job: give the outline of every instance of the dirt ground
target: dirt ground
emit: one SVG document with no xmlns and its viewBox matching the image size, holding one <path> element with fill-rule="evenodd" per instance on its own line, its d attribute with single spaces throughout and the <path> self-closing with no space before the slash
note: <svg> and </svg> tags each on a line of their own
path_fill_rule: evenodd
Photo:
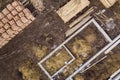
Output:
<svg viewBox="0 0 120 80">
<path fill-rule="evenodd" d="M 72 58 L 70 54 L 63 48 L 60 50 L 59 50 L 52 56 L 43 63 L 44 68 L 52 75 L 65 65 L 65 62 L 69 62 Z"/>
<path fill-rule="evenodd" d="M 96 79 L 103 80 L 108 80 L 108 79 L 112 74 L 113 73 L 119 69 L 120 67 L 120 57 L 119 59 L 120 51 L 120 45 L 117 46 L 117 47 L 112 50 L 112 51 L 108 56 L 108 57 L 96 65 L 94 66 L 83 74 L 81 75 L 84 75 L 85 80 L 89 80 L 87 79 L 92 80 L 98 80 Z"/>
<path fill-rule="evenodd" d="M 32 23 L 24 30 L 14 38 L 6 45 L 1 49 L 0 50 L 0 80 L 23 80 L 22 77 L 21 73 L 18 71 L 18 67 L 23 63 L 26 61 L 30 61 L 34 63 L 35 64 L 37 64 L 39 60 L 38 59 L 33 53 L 34 52 L 29 49 L 25 49 L 26 45 L 30 45 L 31 48 L 33 45 L 33 44 L 37 46 L 43 45 L 48 47 L 48 53 L 54 49 L 50 49 L 55 45 L 57 45 L 57 46 L 65 40 L 65 34 L 64 34 L 67 30 L 68 29 L 68 25 L 64 24 L 62 20 L 60 18 L 55 12 L 58 8 L 64 5 L 68 0 L 44 0 L 44 3 L 45 9 L 43 12 L 39 13 L 37 17 L 36 16 L 36 20 Z M 7 4 L 12 2 L 14 0 L 0 0 L 0 10 L 2 10 L 5 6 Z M 110 15 L 111 15 L 110 12 L 113 13 L 113 9 L 114 10 L 120 14 L 119 10 L 120 8 L 118 10 L 116 7 L 112 7 L 107 14 Z M 43 74 L 42 70 L 39 70 L 41 74 L 42 78 L 41 76 L 40 80 L 48 80 L 48 78 Z M 94 2 L 90 5 L 94 5 L 99 6 L 102 4 L 99 4 L 98 0 L 90 0 Z M 46 40 L 46 36 L 45 37 L 46 33 L 48 35 L 47 37 L 51 37 L 50 38 L 49 40 Z M 120 25 L 119 21 L 120 19 L 117 19 L 117 24 Z M 119 31 L 115 32 L 113 34 L 117 35 Z M 104 6 L 100 7 L 98 8 L 104 8 L 102 7 Z M 117 6 L 119 5 L 117 4 L 116 4 Z M 111 30 L 110 34 L 112 32 Z M 113 37 L 115 36 L 113 35 L 112 35 Z"/>
<path fill-rule="evenodd" d="M 22 80 L 22 78 L 18 71 L 18 67 L 27 60 L 29 60 L 37 64 L 38 62 L 37 56 L 36 58 L 35 55 L 33 55 L 31 50 L 26 49 L 25 46 L 28 44 L 32 46 L 32 44 L 34 44 L 38 46 L 41 45 L 47 46 L 49 50 L 49 52 L 52 51 L 51 47 L 54 47 L 52 46 L 57 45 L 64 41 L 65 37 L 65 34 L 64 34 L 67 29 L 68 26 L 66 26 L 56 13 L 52 10 L 49 9 L 49 11 L 46 9 L 43 13 L 39 13 L 39 14 L 36 18 L 36 20 L 32 23 L 18 35 L 14 38 L 6 45 L 1 49 L 0 50 L 0 80 Z M 48 34 L 48 37 L 53 37 L 48 41 L 44 40 L 46 39 L 44 35 L 47 34 Z M 41 69 L 40 71 L 42 75 L 43 73 L 43 77 L 39 80 L 47 80 L 45 76 L 42 71 Z M 52 1 L 50 2 L 54 4 L 54 1 Z M 44 4 L 47 4 L 49 6 L 48 2 Z"/>
</svg>

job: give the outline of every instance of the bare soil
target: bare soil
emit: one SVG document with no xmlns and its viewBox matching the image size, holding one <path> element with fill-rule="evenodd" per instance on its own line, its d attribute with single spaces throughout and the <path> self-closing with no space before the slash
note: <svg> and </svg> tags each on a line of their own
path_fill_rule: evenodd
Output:
<svg viewBox="0 0 120 80">
<path fill-rule="evenodd" d="M 63 22 L 60 18 L 55 12 L 57 10 L 62 6 L 70 0 L 44 0 L 45 11 L 38 13 L 38 16 L 36 16 L 36 20 L 32 23 L 24 30 L 18 35 L 14 38 L 6 45 L 1 49 L 0 50 L 0 80 L 24 80 L 22 79 L 22 75 L 18 70 L 19 66 L 26 61 L 30 61 L 36 64 L 39 62 L 38 58 L 34 55 L 32 50 L 31 49 L 27 49 L 24 47 L 28 44 L 32 46 L 31 47 L 35 45 L 36 46 L 40 46 L 41 45 L 46 46 L 48 47 L 48 51 L 46 55 L 51 51 L 52 51 L 51 47 L 55 46 L 53 45 L 57 45 L 57 46 L 65 40 L 65 34 L 64 34 L 68 28 L 69 27 L 65 24 Z M 118 4 L 115 4 L 117 5 L 111 8 L 110 8 L 106 14 L 110 16 L 113 15 L 113 11 L 114 11 L 120 14 Z M 114 33 L 113 31 L 109 32 L 111 36 L 111 37 L 115 37 L 119 32 L 120 28 L 119 30 L 118 28 L 120 24 L 120 22 L 119 24 L 120 19 L 116 19 L 115 17 L 116 21 L 117 26 L 118 25 L 117 29 L 115 29 Z M 90 0 L 91 2 L 91 6 L 98 6 L 98 9 L 102 9 L 104 8 L 100 2 L 98 1 L 100 0 Z M 14 0 L 0 0 L 0 10 L 2 10 L 5 6 L 7 4 L 12 2 Z M 43 71 L 39 68 L 41 70 L 39 70 L 41 74 L 42 78 L 41 76 L 40 80 L 48 80 L 47 76 L 45 75 Z M 96 80 L 97 79 L 92 79 L 92 77 L 90 77 L 89 72 L 86 72 L 84 75 L 84 77 L 88 80 L 88 78 L 92 80 Z M 99 45 L 96 40 L 95 46 L 96 45 Z M 49 38 L 51 39 L 47 39 L 47 37 L 51 37 Z M 48 36 L 46 37 L 45 35 L 48 34 Z M 99 79 L 97 77 L 97 76 L 95 78 Z M 60 78 L 63 80 L 65 79 Z M 103 41 L 102 43 L 104 43 Z M 34 45 L 32 45 L 33 43 Z M 119 31 L 116 31 L 117 30 Z M 115 35 L 112 35 L 113 34 Z"/>
<path fill-rule="evenodd" d="M 85 80 L 89 80 L 87 79 L 92 80 L 98 80 L 96 79 L 103 80 L 108 80 L 109 77 L 116 71 L 120 68 L 120 57 L 119 59 L 120 53 L 120 45 L 117 46 L 117 47 L 113 49 L 111 53 L 109 54 L 107 58 L 102 61 L 98 64 L 94 66 L 83 74 L 81 75 L 84 75 Z"/>
<path fill-rule="evenodd" d="M 43 45 L 48 47 L 48 51 L 47 55 L 50 51 L 52 51 L 51 47 L 55 46 L 53 45 L 58 45 L 64 41 L 65 39 L 65 34 L 64 34 L 68 27 L 69 26 L 66 26 L 60 18 L 54 11 L 46 8 L 43 12 L 38 14 L 35 21 L 30 24 L 30 25 L 14 38 L 6 45 L 1 49 L 0 50 L 0 80 L 22 80 L 22 76 L 20 74 L 18 70 L 19 66 L 27 60 L 28 60 L 36 64 L 39 62 L 38 58 L 32 53 L 34 52 L 30 50 L 25 48 L 27 44 L 31 45 L 32 48 L 33 44 L 37 46 Z M 48 80 L 45 78 L 47 78 L 43 73 L 41 69 L 40 71 L 43 77 L 39 80 Z M 47 37 L 53 37 L 47 41 L 46 40 Z M 49 34 L 48 35 L 46 38 L 45 34 Z M 51 3 L 54 3 L 54 1 L 51 1 Z M 47 4 L 49 6 L 46 2 L 45 4 Z"/>
<path fill-rule="evenodd" d="M 92 56 L 105 46 L 107 43 L 105 40 L 105 39 L 102 34 L 96 27 L 93 23 L 89 25 L 85 28 L 85 29 L 75 36 L 72 40 L 67 43 L 67 46 L 75 56 L 77 56 L 77 52 L 76 54 L 73 48 L 74 45 L 73 44 L 77 38 L 78 40 L 81 39 L 82 39 L 86 41 L 86 45 L 87 43 L 89 47 L 90 45 L 91 49 L 89 53 L 88 51 L 86 52 L 90 55 L 88 56 Z M 78 47 L 78 49 L 83 51 L 84 53 L 85 51 Z M 80 48 L 82 46 L 81 44 Z M 86 47 L 87 49 L 87 44 Z"/>
</svg>

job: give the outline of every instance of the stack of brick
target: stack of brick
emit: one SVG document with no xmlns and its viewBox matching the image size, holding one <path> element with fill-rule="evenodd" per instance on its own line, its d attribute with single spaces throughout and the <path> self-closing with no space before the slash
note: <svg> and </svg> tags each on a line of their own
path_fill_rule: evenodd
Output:
<svg viewBox="0 0 120 80">
<path fill-rule="evenodd" d="M 31 13 L 29 10 L 30 9 L 25 8 L 19 1 L 15 1 L 11 4 L 9 4 L 6 6 L 7 7 L 3 9 L 1 13 L 0 11 L 0 48 L 1 48 L 6 44 L 21 31 L 26 27 L 33 21 L 35 20 L 35 18 Z"/>
</svg>

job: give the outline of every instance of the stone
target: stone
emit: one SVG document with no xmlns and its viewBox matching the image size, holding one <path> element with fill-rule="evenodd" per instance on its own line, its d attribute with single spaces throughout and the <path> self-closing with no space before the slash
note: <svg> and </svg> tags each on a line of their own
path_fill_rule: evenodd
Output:
<svg viewBox="0 0 120 80">
<path fill-rule="evenodd" d="M 7 16 L 7 17 L 10 21 L 13 17 L 13 16 L 10 12 Z"/>
<path fill-rule="evenodd" d="M 9 4 L 6 6 L 9 11 L 15 10 L 14 9 L 14 7 L 10 4 Z"/>
<path fill-rule="evenodd" d="M 5 16 L 3 13 L 0 13 L 0 19 L 3 19 Z"/>
<path fill-rule="evenodd" d="M 10 25 L 8 23 L 4 25 L 4 28 L 7 30 L 9 27 L 10 29 Z"/>
<path fill-rule="evenodd" d="M 6 15 L 10 13 L 8 9 L 6 8 L 4 8 L 2 12 L 5 16 Z"/>
<path fill-rule="evenodd" d="M 15 15 L 14 16 L 18 14 L 17 10 L 14 9 L 11 13 L 13 14 L 11 15 Z"/>
</svg>

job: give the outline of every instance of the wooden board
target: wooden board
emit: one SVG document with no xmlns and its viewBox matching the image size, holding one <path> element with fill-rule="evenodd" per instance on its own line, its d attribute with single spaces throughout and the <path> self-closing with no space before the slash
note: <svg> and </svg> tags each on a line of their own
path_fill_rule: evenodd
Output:
<svg viewBox="0 0 120 80">
<path fill-rule="evenodd" d="M 65 23 L 69 21 L 69 20 L 75 16 L 77 16 L 75 15 L 82 11 L 85 7 L 89 6 L 90 2 L 87 0 L 72 0 L 70 1 L 65 5 L 57 11 L 57 14 L 62 18 Z"/>
<path fill-rule="evenodd" d="M 66 31 L 65 35 L 66 33 L 66 37 L 70 36 L 72 34 L 77 30 L 88 21 L 91 19 L 91 16 L 88 16 L 86 17 L 79 23 L 72 28 L 67 31 Z"/>
<path fill-rule="evenodd" d="M 87 16 L 91 14 L 93 14 L 91 13 L 95 10 L 94 9 L 92 6 L 90 9 L 86 11 L 83 15 L 80 16 L 69 25 L 70 29 L 72 27 L 82 20 Z"/>
<path fill-rule="evenodd" d="M 117 0 L 100 0 L 101 3 L 107 8 L 109 8 L 115 4 L 116 1 L 117 3 Z"/>
</svg>

